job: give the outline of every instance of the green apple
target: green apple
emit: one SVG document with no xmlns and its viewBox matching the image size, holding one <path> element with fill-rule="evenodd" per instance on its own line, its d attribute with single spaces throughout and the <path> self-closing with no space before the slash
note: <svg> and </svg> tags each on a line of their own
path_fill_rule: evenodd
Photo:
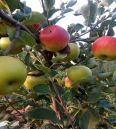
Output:
<svg viewBox="0 0 116 129">
<path fill-rule="evenodd" d="M 10 46 L 11 42 L 10 38 L 8 37 L 2 37 L 0 40 L 0 49 L 4 51 L 5 50 Z M 10 53 L 13 54 L 17 54 L 21 52 L 22 50 L 22 48 L 24 45 L 18 42 L 17 42 L 15 47 L 12 49 Z"/>
<path fill-rule="evenodd" d="M 46 84 L 47 82 L 47 80 L 44 75 L 38 76 L 32 75 L 28 75 L 24 83 L 24 87 L 27 89 L 31 90 L 32 89 L 36 86 L 42 84 Z"/>
<path fill-rule="evenodd" d="M 70 61 L 75 59 L 79 56 L 80 52 L 80 49 L 77 44 L 73 43 L 69 43 L 68 45 L 70 49 L 70 53 L 68 54 L 67 55 L 63 60 L 66 61 Z"/>
<path fill-rule="evenodd" d="M 26 67 L 24 63 L 18 59 L 10 56 L 0 56 L 0 95 L 5 95 L 10 94 L 18 89 L 23 84 L 25 80 L 27 75 L 27 71 Z"/>
<path fill-rule="evenodd" d="M 92 73 L 91 69 L 88 68 L 88 67 L 80 65 L 81 66 L 71 66 L 71 67 L 67 69 L 67 75 L 68 77 L 71 81 L 76 83 L 77 81 L 79 83 L 88 81 L 92 76 Z"/>
</svg>

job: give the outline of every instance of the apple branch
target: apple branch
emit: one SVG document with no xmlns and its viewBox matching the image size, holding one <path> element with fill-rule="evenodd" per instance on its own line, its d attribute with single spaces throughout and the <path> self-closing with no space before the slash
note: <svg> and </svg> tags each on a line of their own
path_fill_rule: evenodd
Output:
<svg viewBox="0 0 116 129">
<path fill-rule="evenodd" d="M 16 27 L 16 32 L 12 41 L 8 48 L 3 52 L 3 55 L 7 55 L 16 45 L 16 41 L 18 40 L 20 33 L 20 28 L 19 23 Z"/>
<path fill-rule="evenodd" d="M 64 111 L 68 119 L 70 124 L 72 125 L 72 129 L 76 129 L 75 128 L 73 124 L 74 121 L 72 117 L 69 115 L 64 102 L 59 92 L 59 91 L 55 85 L 52 79 L 50 77 L 49 79 L 51 87 L 53 87 L 54 90 L 59 100 Z"/>
<path fill-rule="evenodd" d="M 4 12 L 4 11 L 0 9 L 0 17 L 6 21 L 10 22 L 13 26 L 15 26 L 19 25 L 21 29 L 25 30 L 26 31 L 37 40 L 36 36 L 24 25 L 10 16 Z"/>
<path fill-rule="evenodd" d="M 8 98 L 6 96 L 4 97 L 7 102 L 8 102 L 10 107 L 11 107 L 21 116 L 22 116 L 23 119 L 26 123 L 27 121 L 22 113 L 15 108 L 10 102 Z"/>
<path fill-rule="evenodd" d="M 42 4 L 43 11 L 46 15 L 48 25 L 50 25 L 50 23 L 48 19 L 48 10 L 46 10 L 44 3 L 44 2 L 45 1 L 41 0 L 41 4 Z"/>
<path fill-rule="evenodd" d="M 90 27 L 90 29 L 80 35 L 76 36 L 73 38 L 72 36 L 71 41 L 71 42 L 82 41 L 87 42 L 91 42 L 95 41 L 98 37 L 98 36 L 90 38 L 88 38 L 84 39 L 79 37 L 83 36 L 88 33 L 95 29 L 97 26 L 112 16 L 109 14 L 108 16 L 103 18 L 101 16 L 101 19 L 98 19 L 94 25 L 95 26 Z"/>
</svg>

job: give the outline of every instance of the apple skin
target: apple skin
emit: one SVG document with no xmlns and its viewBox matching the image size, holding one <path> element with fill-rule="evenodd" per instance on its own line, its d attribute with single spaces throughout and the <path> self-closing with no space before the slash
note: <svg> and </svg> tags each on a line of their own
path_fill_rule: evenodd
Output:
<svg viewBox="0 0 116 129">
<path fill-rule="evenodd" d="M 39 24 L 34 24 L 32 25 L 34 30 L 39 31 L 41 30 L 41 25 Z"/>
<path fill-rule="evenodd" d="M 67 89 L 76 88 L 79 86 L 78 83 L 74 83 L 66 76 L 64 79 L 64 84 Z"/>
<path fill-rule="evenodd" d="M 116 38 L 111 36 L 105 36 L 98 38 L 94 43 L 93 41 L 92 48 L 92 52 L 94 56 L 100 59 L 107 60 L 115 60 L 116 58 Z"/>
<path fill-rule="evenodd" d="M 51 25 L 43 29 L 40 33 L 39 37 L 41 42 L 45 48 L 46 50 L 54 52 L 57 52 L 61 50 L 66 47 L 70 39 L 70 36 L 68 32 L 63 28 L 57 25 Z"/>
<path fill-rule="evenodd" d="M 29 90 L 31 90 L 36 86 L 42 84 L 46 84 L 47 82 L 47 78 L 46 80 L 45 76 L 41 75 L 42 76 L 38 76 L 28 75 L 24 83 L 24 87 Z"/>
<path fill-rule="evenodd" d="M 75 59 L 79 56 L 80 52 L 80 49 L 77 44 L 73 43 L 69 43 L 68 45 L 70 49 L 70 53 L 68 54 L 67 55 L 64 59 L 64 61 L 68 61 L 67 62 Z"/>
<path fill-rule="evenodd" d="M 67 75 L 70 80 L 74 83 L 80 83 L 84 82 L 89 81 L 92 76 L 92 72 L 91 69 L 88 68 L 88 67 L 80 65 L 81 66 L 71 66 L 71 67 L 67 69 Z"/>
<path fill-rule="evenodd" d="M 2 37 L 0 40 L 0 49 L 4 51 L 5 50 L 8 48 L 11 43 L 10 38 L 8 37 Z M 10 53 L 13 54 L 17 54 L 21 52 L 22 51 L 22 47 L 25 45 L 21 45 L 23 44 L 17 42 L 15 48 L 12 49 Z"/>
<path fill-rule="evenodd" d="M 9 56 L 0 56 L 0 95 L 5 95 L 10 94 L 18 89 L 23 84 L 25 80 L 27 75 L 27 71 L 26 66 L 23 62 L 16 58 Z"/>
<path fill-rule="evenodd" d="M 65 86 L 66 88 L 70 89 L 72 84 L 71 80 L 67 77 L 64 78 Z"/>
</svg>

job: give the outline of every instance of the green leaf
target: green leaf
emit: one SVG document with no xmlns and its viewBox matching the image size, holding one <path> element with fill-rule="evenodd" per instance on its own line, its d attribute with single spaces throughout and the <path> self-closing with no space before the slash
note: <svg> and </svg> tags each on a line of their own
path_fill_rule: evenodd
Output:
<svg viewBox="0 0 116 129">
<path fill-rule="evenodd" d="M 13 14 L 13 16 L 16 20 L 20 21 L 24 21 L 25 19 L 29 19 L 30 15 L 32 12 L 31 8 L 26 6 L 23 7 L 19 10 L 14 13 L 16 14 Z"/>
<path fill-rule="evenodd" d="M 74 6 L 77 2 L 77 0 L 70 0 L 66 6 L 66 8 Z"/>
<path fill-rule="evenodd" d="M 105 79 L 112 76 L 113 73 L 111 72 L 108 72 L 104 73 L 99 73 L 98 76 L 100 79 Z"/>
<path fill-rule="evenodd" d="M 31 47 L 35 45 L 36 44 L 36 40 L 28 33 L 25 31 L 21 30 L 20 33 L 20 35 L 19 40 L 24 44 L 31 46 Z"/>
<path fill-rule="evenodd" d="M 47 67 L 42 65 L 36 64 L 33 65 L 39 70 L 46 74 L 50 73 L 51 70 L 49 70 L 51 69 Z"/>
<path fill-rule="evenodd" d="M 88 26 L 90 26 L 92 22 L 93 23 L 95 21 L 97 12 L 97 7 L 96 3 L 94 3 L 91 1 L 89 1 L 90 10 L 90 14 L 88 18 L 87 20 L 86 18 L 86 22 Z"/>
<path fill-rule="evenodd" d="M 62 15 L 69 12 L 73 11 L 73 9 L 69 8 L 65 8 L 67 9 L 62 10 L 61 15 Z"/>
<path fill-rule="evenodd" d="M 51 77 L 53 77 L 59 73 L 57 71 L 52 69 L 49 74 L 50 74 Z"/>
<path fill-rule="evenodd" d="M 102 5 L 101 8 L 100 6 L 97 10 L 97 14 L 99 15 L 102 15 L 104 13 L 105 9 Z"/>
<path fill-rule="evenodd" d="M 66 16 L 60 16 L 62 17 L 58 17 L 51 20 L 51 24 L 55 24 L 60 20 Z"/>
<path fill-rule="evenodd" d="M 96 102 L 100 99 L 101 95 L 101 90 L 97 89 L 95 89 L 90 93 L 88 95 L 88 101 L 91 102 L 95 103 Z"/>
<path fill-rule="evenodd" d="M 113 0 L 106 0 L 110 6 L 113 2 Z"/>
<path fill-rule="evenodd" d="M 102 30 L 110 25 L 111 27 L 115 27 L 116 25 L 116 21 L 110 20 L 104 20 L 106 21 L 102 22 L 101 27 L 100 27 Z"/>
<path fill-rule="evenodd" d="M 112 16 L 112 20 L 116 20 L 116 13 Z"/>
<path fill-rule="evenodd" d="M 84 26 L 82 24 L 78 23 L 74 26 L 77 28 L 74 28 L 78 31 L 81 30 Z"/>
<path fill-rule="evenodd" d="M 44 15 L 38 12 L 34 11 L 33 11 L 29 18 L 26 19 L 23 23 L 26 25 L 41 24 L 42 24 L 46 22 L 46 19 Z"/>
<path fill-rule="evenodd" d="M 48 16 L 49 18 L 55 13 L 61 10 L 62 9 L 57 9 L 53 8 L 49 10 L 51 11 L 48 12 Z"/>
<path fill-rule="evenodd" d="M 91 110 L 90 113 L 90 117 L 88 127 L 88 129 L 95 129 L 98 122 L 99 122 L 100 118 L 98 112 L 95 111 L 97 110 Z"/>
<path fill-rule="evenodd" d="M 81 129 L 88 129 L 88 127 L 90 116 L 90 112 L 88 111 L 86 112 L 84 112 L 80 118 L 79 124 Z"/>
<path fill-rule="evenodd" d="M 0 21 L 1 22 L 0 25 L 0 35 L 4 35 L 7 34 L 7 29 L 8 27 L 4 22 Z"/>
<path fill-rule="evenodd" d="M 44 0 L 45 9 L 48 10 L 52 9 L 55 3 L 55 0 Z"/>
<path fill-rule="evenodd" d="M 42 85 L 38 85 L 33 88 L 34 91 L 40 94 L 50 94 L 50 91 L 48 85 L 44 84 L 40 84 Z"/>
<path fill-rule="evenodd" d="M 60 122 L 56 116 L 55 112 L 52 110 L 51 110 L 44 108 L 38 108 L 33 110 L 29 112 L 28 111 L 28 116 L 31 118 L 39 120 L 49 120 L 56 124 L 59 123 L 60 123 Z"/>
<path fill-rule="evenodd" d="M 57 56 L 52 59 L 53 64 L 54 63 L 62 61 L 67 55 L 68 54 L 57 54 Z"/>
<path fill-rule="evenodd" d="M 114 36 L 115 32 L 114 33 L 113 27 L 109 27 L 107 34 L 107 36 Z"/>
<path fill-rule="evenodd" d="M 6 2 L 8 5 L 12 13 L 16 8 L 17 10 L 18 5 L 20 1 L 21 0 L 12 0 L 14 1 L 10 0 L 6 0 Z"/>
<path fill-rule="evenodd" d="M 0 0 L 0 9 L 4 9 L 10 12 L 7 2 L 4 0 Z"/>
</svg>

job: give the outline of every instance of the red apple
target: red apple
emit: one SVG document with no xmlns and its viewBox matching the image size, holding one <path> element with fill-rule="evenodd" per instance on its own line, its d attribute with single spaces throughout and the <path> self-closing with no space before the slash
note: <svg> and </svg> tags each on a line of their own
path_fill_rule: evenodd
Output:
<svg viewBox="0 0 116 129">
<path fill-rule="evenodd" d="M 55 52 L 59 51 L 66 47 L 70 39 L 70 36 L 68 32 L 63 28 L 57 25 L 51 25 L 43 29 L 40 33 L 40 40 L 43 45 L 44 46 L 46 50 L 50 51 Z"/>
<path fill-rule="evenodd" d="M 94 43 L 93 41 L 92 48 L 92 52 L 94 56 L 100 59 L 108 60 L 112 60 L 116 59 L 116 38 L 111 36 L 105 36 L 98 38 Z"/>
</svg>

